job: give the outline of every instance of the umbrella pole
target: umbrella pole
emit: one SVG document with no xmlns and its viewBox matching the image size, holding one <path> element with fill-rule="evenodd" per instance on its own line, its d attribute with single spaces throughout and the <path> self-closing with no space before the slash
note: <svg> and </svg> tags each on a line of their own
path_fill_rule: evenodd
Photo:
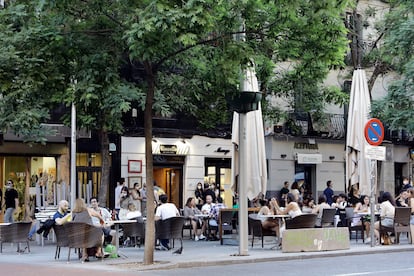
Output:
<svg viewBox="0 0 414 276">
<path fill-rule="evenodd" d="M 246 189 L 248 185 L 246 171 L 247 173 L 248 168 L 246 163 L 248 160 L 246 152 L 248 146 L 246 140 L 246 133 L 247 117 L 245 113 L 240 113 L 239 120 L 239 171 L 239 210 L 238 214 L 239 222 L 239 256 L 248 256 L 248 218 L 247 193 Z"/>
</svg>

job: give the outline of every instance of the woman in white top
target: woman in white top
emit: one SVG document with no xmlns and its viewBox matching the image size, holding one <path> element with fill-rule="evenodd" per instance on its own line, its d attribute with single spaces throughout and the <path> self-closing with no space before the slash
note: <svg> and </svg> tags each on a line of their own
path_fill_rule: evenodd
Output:
<svg viewBox="0 0 414 276">
<path fill-rule="evenodd" d="M 380 209 L 381 225 L 386 226 L 392 226 L 394 221 L 395 207 L 395 202 L 393 198 L 389 192 L 384 192 L 380 200 L 381 204 L 380 205 Z M 374 225 L 374 230 L 377 241 L 378 243 L 380 240 L 380 236 L 379 232 L 380 224 L 378 220 Z"/>
<path fill-rule="evenodd" d="M 363 195 L 362 197 L 361 195 L 361 202 L 359 202 L 355 205 L 354 212 L 356 214 L 362 213 L 366 213 L 370 214 L 370 209 L 369 207 L 370 199 L 367 195 Z M 370 215 L 366 215 L 361 218 L 357 217 L 356 215 L 353 222 L 353 225 L 359 225 L 363 223 L 364 223 L 366 236 L 366 243 L 370 243 L 370 237 L 369 239 L 370 233 Z"/>
<path fill-rule="evenodd" d="M 278 205 L 276 205 L 277 213 L 281 215 L 285 215 L 287 214 L 292 218 L 293 218 L 301 214 L 302 214 L 302 212 L 298 204 L 295 200 L 295 198 L 293 194 L 292 193 L 288 193 L 287 198 L 287 204 L 286 208 L 282 210 Z"/>
</svg>

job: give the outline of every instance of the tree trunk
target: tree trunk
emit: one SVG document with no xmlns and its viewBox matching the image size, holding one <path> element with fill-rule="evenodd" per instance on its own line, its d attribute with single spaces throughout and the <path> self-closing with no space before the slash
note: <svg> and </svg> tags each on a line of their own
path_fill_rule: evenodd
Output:
<svg viewBox="0 0 414 276">
<path fill-rule="evenodd" d="M 101 184 L 99 189 L 98 198 L 100 204 L 104 207 L 108 206 L 108 191 L 109 187 L 110 169 L 109 143 L 109 139 L 107 131 L 101 130 L 99 140 L 100 138 L 101 144 L 102 165 L 101 170 Z"/>
<path fill-rule="evenodd" d="M 154 220 L 155 214 L 154 215 L 155 205 L 154 201 L 153 168 L 152 139 L 152 111 L 155 89 L 155 76 L 151 64 L 145 61 L 144 65 L 147 76 L 148 91 L 147 92 L 144 114 L 145 138 L 145 155 L 146 173 L 147 195 L 147 215 L 145 237 L 145 250 L 143 264 L 148 265 L 153 264 L 154 258 L 155 234 L 155 224 Z"/>
<path fill-rule="evenodd" d="M 29 221 L 29 216 L 31 215 L 30 200 L 30 183 L 31 179 L 30 174 L 30 166 L 31 162 L 30 161 L 30 157 L 27 157 L 26 160 L 26 171 L 25 176 L 26 174 L 25 180 L 24 205 L 24 221 Z"/>
</svg>

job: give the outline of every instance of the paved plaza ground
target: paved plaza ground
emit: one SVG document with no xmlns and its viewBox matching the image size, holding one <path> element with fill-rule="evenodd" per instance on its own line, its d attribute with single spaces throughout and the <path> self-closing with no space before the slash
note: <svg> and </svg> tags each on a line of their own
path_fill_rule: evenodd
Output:
<svg viewBox="0 0 414 276">
<path fill-rule="evenodd" d="M 166 251 L 154 251 L 154 258 L 155 264 L 146 266 L 142 265 L 144 253 L 144 247 L 121 247 L 119 251 L 121 258 L 108 258 L 101 260 L 91 258 L 90 262 L 82 263 L 77 259 L 77 255 L 72 250 L 70 262 L 67 262 L 68 252 L 68 248 L 61 248 L 60 259 L 56 260 L 54 258 L 56 247 L 52 240 L 46 240 L 43 247 L 35 242 L 30 243 L 31 252 L 20 253 L 16 252 L 17 244 L 3 244 L 3 252 L 0 256 L 0 264 L 2 264 L 2 269 L 10 265 L 15 269 L 19 267 L 19 264 L 24 264 L 36 266 L 47 266 L 50 270 L 67 269 L 85 269 L 100 270 L 108 272 L 127 272 L 157 269 L 167 269 L 193 267 L 258 262 L 290 260 L 295 259 L 315 258 L 325 256 L 337 256 L 361 254 L 383 254 L 389 252 L 393 252 L 414 251 L 414 245 L 409 244 L 407 239 L 406 234 L 402 234 L 401 243 L 397 244 L 385 246 L 380 245 L 373 247 L 368 244 L 363 244 L 361 239 L 357 242 L 352 238 L 350 245 L 350 249 L 333 251 L 313 252 L 284 253 L 280 250 L 271 249 L 275 244 L 275 240 L 271 237 L 265 237 L 265 247 L 261 249 L 261 242 L 257 241 L 252 248 L 249 240 L 248 256 L 237 256 L 239 252 L 238 240 L 232 239 L 237 237 L 234 233 L 233 236 L 228 236 L 224 241 L 224 245 L 220 245 L 220 241 L 194 241 L 185 236 L 182 254 L 173 254 L 174 250 Z M 177 247 L 180 242 L 176 242 Z"/>
</svg>

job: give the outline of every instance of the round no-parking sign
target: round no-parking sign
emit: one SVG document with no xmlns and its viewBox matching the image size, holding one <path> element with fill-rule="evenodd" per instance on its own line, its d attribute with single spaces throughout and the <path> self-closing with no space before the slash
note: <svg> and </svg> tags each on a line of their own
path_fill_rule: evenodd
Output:
<svg viewBox="0 0 414 276">
<path fill-rule="evenodd" d="M 377 146 L 381 144 L 383 140 L 384 136 L 384 128 L 380 120 L 379 120 L 375 118 L 371 119 L 366 123 L 364 132 L 366 140 L 370 145 Z"/>
</svg>

